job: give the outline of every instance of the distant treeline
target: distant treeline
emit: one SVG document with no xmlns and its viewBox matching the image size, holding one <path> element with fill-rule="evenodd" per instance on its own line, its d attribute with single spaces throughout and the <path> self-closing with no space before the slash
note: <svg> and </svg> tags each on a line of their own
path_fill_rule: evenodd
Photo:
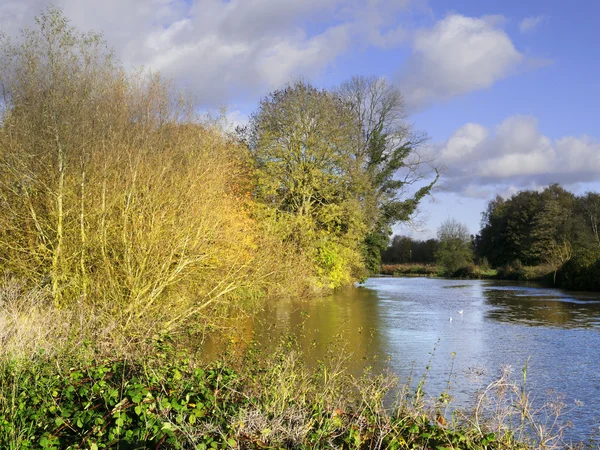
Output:
<svg viewBox="0 0 600 450">
<path fill-rule="evenodd" d="M 436 262 L 435 256 L 439 246 L 439 242 L 437 239 L 421 240 L 415 240 L 409 237 L 395 235 L 388 247 L 382 254 L 382 262 L 386 264 L 426 263 L 432 263 Z"/>
<path fill-rule="evenodd" d="M 437 239 L 419 241 L 403 236 L 394 236 L 389 246 L 382 254 L 383 263 L 422 263 L 460 260 L 462 266 L 467 267 L 476 263 L 482 266 L 497 268 L 499 277 L 520 278 L 538 278 L 544 275 L 555 285 L 571 289 L 600 290 L 600 194 L 593 192 L 576 195 L 553 183 L 542 191 L 524 190 L 507 199 L 498 196 L 490 202 L 482 215 L 482 227 L 477 235 L 469 237 L 465 230 L 452 234 L 452 240 L 445 231 L 449 223 L 441 226 Z M 451 273 L 461 268 L 453 267 Z M 455 221 L 448 221 L 456 226 Z"/>
<path fill-rule="evenodd" d="M 592 192 L 577 196 L 557 184 L 553 184 L 541 191 L 524 190 L 505 200 L 499 196 L 489 202 L 482 218 L 482 229 L 474 239 L 474 248 L 476 256 L 481 259 L 485 258 L 495 267 L 522 265 L 529 266 L 548 265 L 553 275 L 553 281 L 560 286 L 573 289 L 600 289 L 600 240 L 599 236 L 600 216 L 600 194 Z"/>
</svg>

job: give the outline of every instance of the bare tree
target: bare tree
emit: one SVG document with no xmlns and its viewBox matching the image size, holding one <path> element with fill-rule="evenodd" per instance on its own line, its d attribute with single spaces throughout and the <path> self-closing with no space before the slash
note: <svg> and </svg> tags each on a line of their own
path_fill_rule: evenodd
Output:
<svg viewBox="0 0 600 450">
<path fill-rule="evenodd" d="M 364 188 L 364 198 L 363 205 L 369 218 L 369 226 L 371 231 L 367 237 L 366 257 L 371 270 L 377 270 L 379 265 L 379 253 L 387 246 L 391 231 L 391 226 L 398 222 L 409 221 L 421 200 L 431 192 L 439 177 L 439 173 L 432 160 L 428 160 L 421 155 L 420 148 L 427 138 L 424 134 L 414 132 L 406 119 L 405 103 L 400 91 L 382 78 L 356 76 L 343 83 L 337 90 L 337 94 L 349 104 L 356 118 L 355 159 L 364 165 L 363 170 L 368 174 L 368 183 Z"/>
</svg>

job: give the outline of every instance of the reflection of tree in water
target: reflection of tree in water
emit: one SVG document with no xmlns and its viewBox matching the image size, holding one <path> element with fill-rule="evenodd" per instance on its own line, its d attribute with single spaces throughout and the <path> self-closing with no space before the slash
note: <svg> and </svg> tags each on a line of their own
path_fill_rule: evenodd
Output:
<svg viewBox="0 0 600 450">
<path fill-rule="evenodd" d="M 331 297 L 301 301 L 283 300 L 271 304 L 254 319 L 256 340 L 266 349 L 274 348 L 289 336 L 293 337 L 310 365 L 333 358 L 340 357 L 347 359 L 348 370 L 358 376 L 366 366 L 382 367 L 386 361 L 381 361 L 383 349 L 379 320 L 379 306 L 376 294 L 368 289 L 359 288 L 341 292 Z"/>
<path fill-rule="evenodd" d="M 593 327 L 600 327 L 600 299 L 578 299 L 557 295 L 550 292 L 533 295 L 526 289 L 521 290 L 517 289 L 487 288 L 482 291 L 489 305 L 496 307 L 486 313 L 488 318 L 502 322 L 515 322 L 527 325 L 538 326 L 558 326 L 566 328 Z"/>
</svg>

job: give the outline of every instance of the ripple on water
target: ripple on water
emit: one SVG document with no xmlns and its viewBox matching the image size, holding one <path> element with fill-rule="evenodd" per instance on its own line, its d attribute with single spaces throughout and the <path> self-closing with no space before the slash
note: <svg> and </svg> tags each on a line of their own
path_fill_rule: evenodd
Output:
<svg viewBox="0 0 600 450">
<path fill-rule="evenodd" d="M 427 390 L 434 397 L 445 389 L 450 374 L 455 383 L 453 393 L 459 406 L 469 406 L 477 389 L 497 375 L 501 366 L 510 364 L 518 381 L 524 364 L 528 361 L 528 387 L 536 399 L 543 399 L 549 389 L 564 394 L 569 412 L 564 416 L 574 424 L 568 435 L 577 440 L 586 439 L 594 425 L 593 418 L 599 416 L 600 393 L 600 294 L 563 292 L 559 290 L 481 280 L 457 281 L 432 278 L 376 278 L 367 280 L 364 288 L 338 294 L 333 301 L 275 303 L 266 310 L 263 317 L 266 321 L 277 322 L 282 330 L 297 330 L 299 341 L 312 362 L 327 358 L 326 345 L 341 338 L 347 350 L 358 355 L 351 371 L 360 372 L 367 362 L 375 367 L 386 367 L 389 354 L 391 368 L 403 379 L 419 379 L 429 365 Z M 268 342 L 277 341 L 271 332 L 256 330 L 258 338 Z M 575 400 L 582 402 L 583 406 L 575 405 Z M 462 317 L 456 313 L 460 310 L 464 311 Z"/>
</svg>

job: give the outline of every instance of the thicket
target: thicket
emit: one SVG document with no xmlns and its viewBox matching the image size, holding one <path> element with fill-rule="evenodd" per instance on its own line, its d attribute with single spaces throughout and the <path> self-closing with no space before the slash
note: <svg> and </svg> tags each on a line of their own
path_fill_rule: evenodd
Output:
<svg viewBox="0 0 600 450">
<path fill-rule="evenodd" d="M 483 215 L 481 232 L 475 237 L 475 251 L 479 258 L 487 258 L 492 265 L 508 276 L 525 278 L 550 274 L 551 282 L 558 286 L 574 289 L 598 290 L 598 261 L 600 261 L 600 240 L 598 232 L 600 221 L 600 195 L 592 192 L 577 196 L 555 184 L 549 186 L 542 191 L 522 191 L 505 200 L 499 197 L 491 201 Z M 523 267 L 538 266 L 539 270 L 526 272 Z"/>
<path fill-rule="evenodd" d="M 201 327 L 220 323 L 219 318 L 245 302 L 262 296 L 293 292 L 301 294 L 315 287 L 313 263 L 271 232 L 276 222 L 258 214 L 252 195 L 252 164 L 246 149 L 225 135 L 215 123 L 199 118 L 192 103 L 157 74 L 145 71 L 125 72 L 99 35 L 81 33 L 72 28 L 59 10 L 51 8 L 38 17 L 36 28 L 24 31 L 20 39 L 1 38 L 0 85 L 2 96 L 0 115 L 0 269 L 7 277 L 26 284 L 29 289 L 41 290 L 47 310 L 89 310 L 86 315 L 104 318 L 106 327 L 111 327 L 125 339 L 174 330 L 184 323 Z"/>
<path fill-rule="evenodd" d="M 283 295 L 310 295 L 344 286 L 368 275 L 381 243 L 389 237 L 391 222 L 408 219 L 420 200 L 431 191 L 437 177 L 422 185 L 428 164 L 417 156 L 420 142 L 406 125 L 400 93 L 377 78 L 357 78 L 334 91 L 318 90 L 306 82 L 295 82 L 263 99 L 245 131 L 234 134 L 225 132 L 220 121 L 201 117 L 193 100 L 153 71 L 124 69 L 99 34 L 76 31 L 58 8 L 51 7 L 37 18 L 35 26 L 16 38 L 0 37 L 0 267 L 7 348 L 22 352 L 34 340 L 49 339 L 49 345 L 78 345 L 89 340 L 98 348 L 122 351 L 151 334 L 204 332 L 224 327 L 234 315 L 256 305 L 258 301 Z"/>
</svg>

